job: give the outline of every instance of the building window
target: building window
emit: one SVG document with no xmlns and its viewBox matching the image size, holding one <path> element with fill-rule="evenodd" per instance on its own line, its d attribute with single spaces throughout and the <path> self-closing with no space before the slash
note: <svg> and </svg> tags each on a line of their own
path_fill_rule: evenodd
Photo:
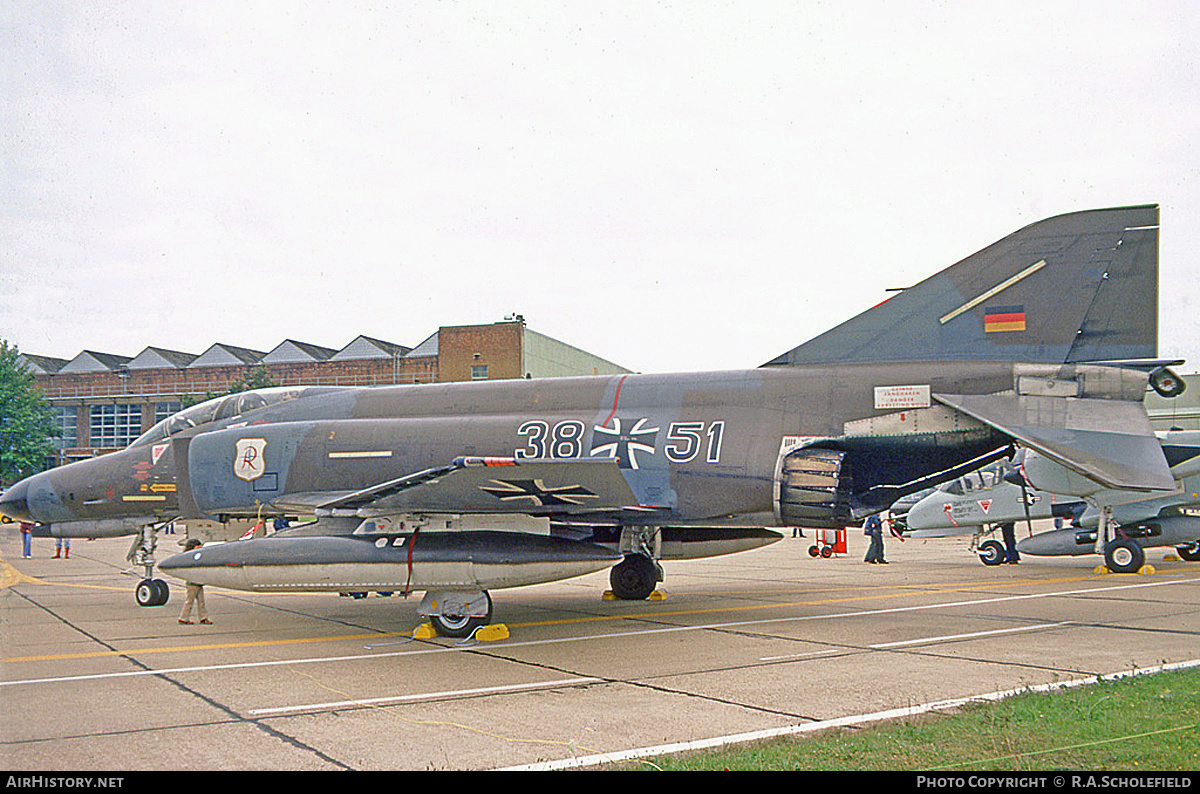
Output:
<svg viewBox="0 0 1200 794">
<path fill-rule="evenodd" d="M 90 446 L 97 448 L 122 448 L 127 446 L 141 434 L 141 406 L 137 404 L 107 404 L 90 406 Z"/>
<path fill-rule="evenodd" d="M 155 404 L 155 410 L 153 424 L 156 424 L 182 410 L 182 405 L 181 401 L 172 401 L 170 402 L 160 402 Z"/>
<path fill-rule="evenodd" d="M 59 450 L 78 447 L 78 427 L 77 423 L 78 413 L 77 408 L 73 406 L 55 407 L 54 426 L 58 431 L 58 437 L 51 440 Z"/>
<path fill-rule="evenodd" d="M 488 379 L 488 365 L 472 365 L 471 370 L 471 376 L 472 380 L 481 380 Z"/>
</svg>

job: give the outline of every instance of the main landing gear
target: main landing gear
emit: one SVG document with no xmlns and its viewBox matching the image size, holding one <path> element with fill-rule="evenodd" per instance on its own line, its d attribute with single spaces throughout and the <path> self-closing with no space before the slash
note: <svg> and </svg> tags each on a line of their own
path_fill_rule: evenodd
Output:
<svg viewBox="0 0 1200 794">
<path fill-rule="evenodd" d="M 644 600 L 648 598 L 662 579 L 661 566 L 650 558 L 642 554 L 631 553 L 626 555 L 623 560 L 610 570 L 610 583 L 613 595 L 620 600 Z"/>
<path fill-rule="evenodd" d="M 657 560 L 661 552 L 661 534 L 658 527 L 648 526 L 630 526 L 621 528 L 619 551 L 624 554 L 624 559 L 610 570 L 611 593 L 619 600 L 645 600 L 653 593 L 658 583 L 663 580 L 663 571 Z"/>
<path fill-rule="evenodd" d="M 493 605 L 489 594 L 485 591 L 439 591 L 427 592 L 417 610 L 418 614 L 428 618 L 438 634 L 445 637 L 462 638 L 471 636 L 477 629 L 490 623 L 492 616 Z"/>
<path fill-rule="evenodd" d="M 1134 540 L 1119 533 L 1119 527 L 1114 520 L 1112 506 L 1104 505 L 1100 507 L 1100 518 L 1094 551 L 1102 554 L 1107 568 L 1114 573 L 1137 573 L 1145 563 L 1145 553 L 1141 545 Z"/>
<path fill-rule="evenodd" d="M 1133 540 L 1126 538 L 1119 538 L 1107 544 L 1104 549 L 1105 564 L 1108 569 L 1116 573 L 1137 573 L 1145 563 L 1145 557 L 1143 548 Z"/>
<path fill-rule="evenodd" d="M 657 559 L 661 552 L 661 535 L 658 527 L 650 526 L 621 527 L 619 550 L 625 557 L 610 570 L 611 595 L 620 600 L 645 600 L 650 597 L 663 577 L 663 571 Z M 491 623 L 493 605 L 489 594 L 482 590 L 427 591 L 416 613 L 428 619 L 437 635 L 455 638 L 471 637 L 480 628 Z"/>
</svg>

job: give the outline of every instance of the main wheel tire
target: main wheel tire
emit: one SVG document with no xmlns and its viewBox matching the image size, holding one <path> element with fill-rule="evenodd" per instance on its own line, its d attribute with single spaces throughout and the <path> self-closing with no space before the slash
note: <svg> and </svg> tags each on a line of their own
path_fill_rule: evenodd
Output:
<svg viewBox="0 0 1200 794">
<path fill-rule="evenodd" d="M 493 607 L 492 600 L 489 593 L 483 593 L 487 599 L 487 611 L 485 616 L 451 615 L 431 615 L 430 620 L 437 633 L 442 636 L 457 638 L 467 638 L 478 628 L 491 622 Z"/>
<path fill-rule="evenodd" d="M 1190 561 L 1200 561 L 1200 542 L 1187 544 L 1176 547 L 1176 551 L 1183 560 Z"/>
<path fill-rule="evenodd" d="M 150 581 L 159 593 L 153 606 L 160 606 L 164 605 L 168 602 L 170 595 L 169 585 L 165 580 L 155 579 Z"/>
<path fill-rule="evenodd" d="M 610 584 L 614 595 L 620 600 L 645 600 L 654 590 L 658 580 L 658 572 L 653 560 L 643 554 L 627 554 L 623 561 L 612 568 L 610 572 Z"/>
<path fill-rule="evenodd" d="M 1105 548 L 1104 554 L 1106 567 L 1111 571 L 1118 573 L 1135 573 L 1142 568 L 1144 561 L 1144 551 L 1140 545 L 1130 539 L 1118 539 L 1109 543 Z"/>
<path fill-rule="evenodd" d="M 812 545 L 808 550 L 809 555 L 815 558 L 819 556 L 820 550 L 817 545 Z"/>
<path fill-rule="evenodd" d="M 978 552 L 981 562 L 988 566 L 994 566 L 1002 564 L 1006 560 L 1007 554 L 1004 548 L 998 541 L 993 540 L 989 540 L 982 543 L 978 548 Z"/>
</svg>

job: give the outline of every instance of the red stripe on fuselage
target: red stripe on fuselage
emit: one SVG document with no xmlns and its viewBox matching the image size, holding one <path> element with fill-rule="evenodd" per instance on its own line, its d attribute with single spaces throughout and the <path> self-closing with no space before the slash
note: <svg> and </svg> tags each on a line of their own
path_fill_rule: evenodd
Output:
<svg viewBox="0 0 1200 794">
<path fill-rule="evenodd" d="M 627 375 L 622 375 L 618 383 L 611 412 L 602 424 L 601 427 L 606 427 L 616 414 L 620 392 Z"/>
</svg>

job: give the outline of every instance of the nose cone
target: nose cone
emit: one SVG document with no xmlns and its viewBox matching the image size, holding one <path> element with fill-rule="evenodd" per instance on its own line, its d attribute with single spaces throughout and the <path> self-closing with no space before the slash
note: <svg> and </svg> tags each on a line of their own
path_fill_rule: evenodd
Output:
<svg viewBox="0 0 1200 794">
<path fill-rule="evenodd" d="M 205 566 L 210 563 L 201 561 L 206 553 L 210 559 L 214 556 L 211 549 L 196 549 L 173 555 L 158 563 L 159 570 L 169 571 L 173 574 L 183 571 Z"/>
<path fill-rule="evenodd" d="M 31 522 L 35 520 L 30 513 L 28 498 L 29 477 L 13 485 L 0 494 L 0 514 L 16 520 Z"/>
<path fill-rule="evenodd" d="M 925 498 L 911 507 L 904 518 L 909 531 L 915 531 L 954 527 L 948 517 L 948 513 L 944 508 L 945 500 Z"/>
</svg>

